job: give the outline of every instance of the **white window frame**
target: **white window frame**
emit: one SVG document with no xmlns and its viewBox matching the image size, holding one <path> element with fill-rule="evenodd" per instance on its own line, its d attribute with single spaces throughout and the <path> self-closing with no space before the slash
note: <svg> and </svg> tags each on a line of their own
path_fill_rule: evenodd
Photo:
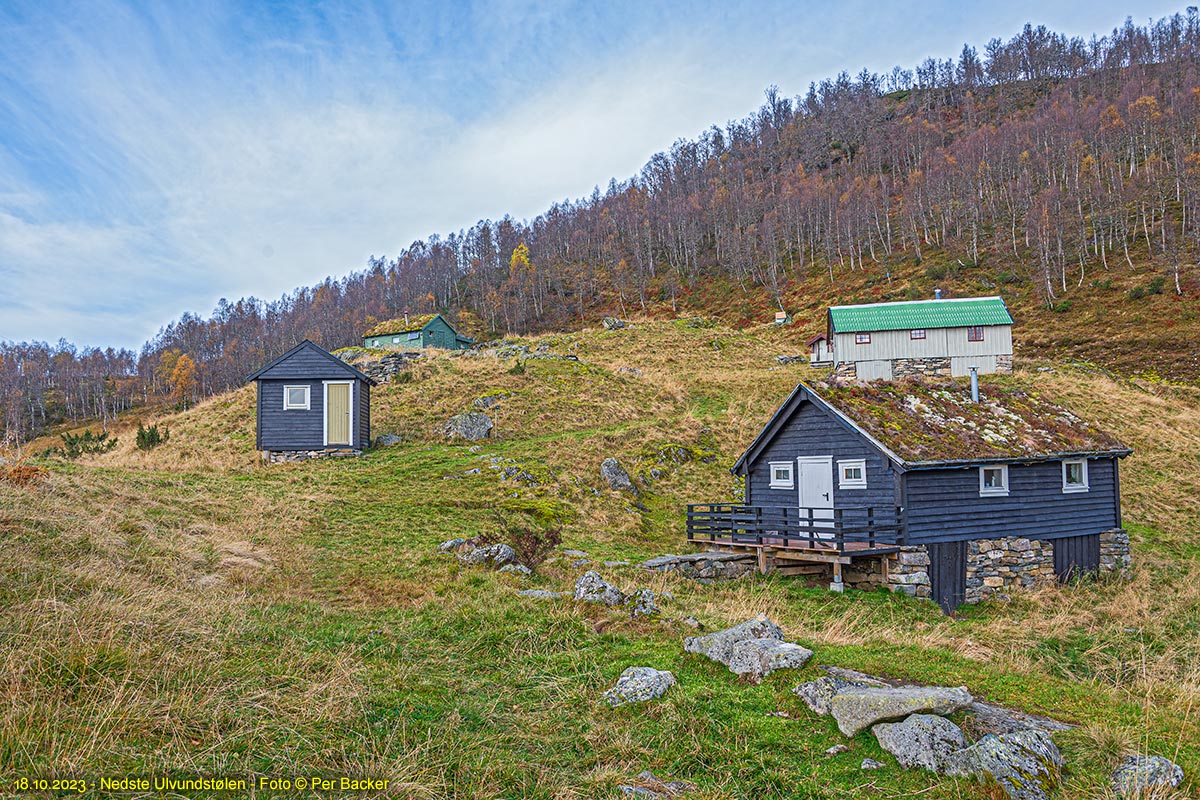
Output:
<svg viewBox="0 0 1200 800">
<path fill-rule="evenodd" d="M 393 337 L 392 338 L 392 343 L 396 344 L 400 343 L 400 337 L 396 336 L 395 336 Z"/>
<path fill-rule="evenodd" d="M 1062 489 L 1063 493 L 1080 493 L 1090 491 L 1088 468 L 1087 459 L 1067 459 L 1062 462 Z M 1069 484 L 1067 480 L 1068 465 L 1076 464 L 1081 465 L 1083 484 Z"/>
<path fill-rule="evenodd" d="M 868 489 L 866 459 L 849 459 L 837 461 L 838 475 L 838 489 Z M 847 470 L 856 468 L 860 470 L 861 477 L 856 479 L 854 478 L 847 478 L 846 474 Z"/>
<path fill-rule="evenodd" d="M 421 334 L 422 333 L 419 331 L 408 333 L 408 337 L 407 337 L 409 341 L 419 340 L 421 338 Z"/>
<path fill-rule="evenodd" d="M 323 382 L 323 400 L 322 415 L 323 441 L 325 447 L 330 447 L 328 428 L 328 389 L 331 384 L 344 384 L 349 386 L 350 420 L 350 441 L 348 444 L 336 443 L 331 446 L 347 446 L 357 449 L 358 445 L 358 434 L 356 426 L 357 405 L 356 400 L 356 381 L 350 380 L 327 380 Z"/>
<path fill-rule="evenodd" d="M 795 469 L 793 464 L 789 460 L 784 462 L 770 462 L 769 467 L 770 471 L 769 476 L 769 487 L 773 489 L 793 489 L 795 486 Z M 787 480 L 777 479 L 776 474 L 776 469 L 786 469 L 788 474 Z"/>
<path fill-rule="evenodd" d="M 307 385 L 285 385 L 283 395 L 283 410 L 299 410 L 306 411 L 311 410 L 311 386 Z M 302 389 L 304 392 L 304 401 L 303 405 L 293 404 L 289 403 L 289 396 L 292 389 Z"/>
<path fill-rule="evenodd" d="M 994 464 L 979 467 L 979 492 L 981 497 L 998 496 L 1009 496 L 1010 492 L 1009 473 L 1009 469 L 1008 465 L 998 465 Z M 989 487 L 985 486 L 985 470 L 1000 470 L 1003 477 L 1003 486 L 999 487 Z"/>
</svg>

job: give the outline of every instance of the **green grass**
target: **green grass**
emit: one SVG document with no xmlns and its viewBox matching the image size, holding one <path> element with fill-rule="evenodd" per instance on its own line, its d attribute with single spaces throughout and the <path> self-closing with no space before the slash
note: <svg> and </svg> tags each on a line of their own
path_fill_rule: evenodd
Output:
<svg viewBox="0 0 1200 800">
<path fill-rule="evenodd" d="M 698 784 L 697 798 L 988 797 L 977 784 L 900 769 L 867 732 L 848 742 L 849 752 L 826 758 L 825 749 L 843 741 L 831 719 L 814 717 L 790 689 L 830 664 L 929 683 L 967 686 L 979 697 L 1081 726 L 1056 737 L 1070 764 L 1063 797 L 1103 796 L 1108 773 L 1124 751 L 1152 752 L 1174 758 L 1192 775 L 1200 771 L 1200 730 L 1191 706 L 1200 693 L 1200 569 L 1195 561 L 1193 492 L 1196 469 L 1185 424 L 1197 407 L 1191 390 L 1063 369 L 1037 377 L 1139 449 L 1125 464 L 1126 508 L 1139 562 L 1133 582 L 1090 582 L 944 617 L 933 604 L 880 592 L 835 594 L 793 580 L 760 576 L 709 586 L 624 566 L 601 570 L 616 584 L 671 592 L 660 618 L 634 620 L 611 609 L 519 597 L 519 587 L 569 589 L 582 570 L 561 556 L 529 579 L 464 566 L 435 550 L 440 541 L 495 531 L 495 508 L 537 508 L 564 521 L 564 548 L 585 549 L 593 560 L 633 560 L 684 549 L 682 504 L 730 496 L 729 464 L 804 371 L 771 368 L 781 342 L 728 331 L 649 322 L 618 332 L 554 336 L 555 351 L 574 348 L 589 364 L 531 360 L 524 375 L 508 375 L 509 361 L 450 357 L 421 365 L 415 382 L 376 390 L 376 431 L 400 430 L 406 442 L 350 460 L 263 467 L 229 433 L 247 430 L 245 396 L 218 399 L 171 422 L 172 440 L 151 454 L 117 452 L 85 463 L 53 464 L 50 482 L 36 491 L 0 485 L 0 782 L 21 774 L 93 777 L 143 773 L 291 775 L 314 772 L 388 777 L 395 797 L 611 798 L 641 770 Z M 818 655 L 804 670 L 745 685 L 720 665 L 682 651 L 688 615 L 714 630 L 764 611 Z M 473 448 L 435 435 L 438 421 L 499 388 L 514 391 L 496 410 L 501 437 Z M 616 710 L 596 703 L 624 668 L 638 663 L 673 670 L 679 682 L 661 701 Z M 631 472 L 665 471 L 641 498 L 645 511 L 601 484 L 599 462 L 615 454 Z M 494 456 L 529 468 L 539 485 L 518 484 L 487 468 Z M 660 462 L 660 451 L 671 444 L 691 452 L 683 463 Z M 858 770 L 864 756 L 889 765 L 873 773 Z M 645 370 L 640 380 L 615 372 L 625 364 Z"/>
</svg>

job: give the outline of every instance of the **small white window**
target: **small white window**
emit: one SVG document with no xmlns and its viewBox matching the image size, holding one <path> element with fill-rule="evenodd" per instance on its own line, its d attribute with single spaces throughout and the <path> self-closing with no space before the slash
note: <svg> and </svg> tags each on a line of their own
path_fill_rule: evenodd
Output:
<svg viewBox="0 0 1200 800">
<path fill-rule="evenodd" d="M 408 333 L 408 339 L 410 341 L 419 339 L 421 335 L 419 331 L 415 332 Z"/>
<path fill-rule="evenodd" d="M 770 462 L 770 488 L 781 489 L 789 489 L 794 488 L 793 465 L 789 462 Z"/>
<path fill-rule="evenodd" d="M 855 344 L 871 344 L 871 333 L 855 333 Z"/>
<path fill-rule="evenodd" d="M 1087 463 L 1086 459 L 1063 461 L 1063 492 L 1065 493 L 1089 491 Z"/>
<path fill-rule="evenodd" d="M 284 410 L 310 410 L 310 386 L 285 386 L 284 391 Z"/>
<path fill-rule="evenodd" d="M 838 460 L 839 489 L 867 489 L 866 464 L 864 458 L 854 460 Z"/>
<path fill-rule="evenodd" d="M 997 466 L 984 466 L 979 468 L 980 484 L 980 496 L 1009 496 L 1008 465 L 999 465 Z"/>
<path fill-rule="evenodd" d="M 400 337 L 397 336 L 392 338 L 392 343 L 400 343 Z"/>
</svg>

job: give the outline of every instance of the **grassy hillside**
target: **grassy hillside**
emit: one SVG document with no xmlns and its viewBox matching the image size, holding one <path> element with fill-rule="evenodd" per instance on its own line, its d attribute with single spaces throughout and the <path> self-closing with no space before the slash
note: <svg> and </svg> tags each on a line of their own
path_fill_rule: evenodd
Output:
<svg viewBox="0 0 1200 800">
<path fill-rule="evenodd" d="M 813 323 L 740 331 L 661 319 L 622 330 L 558 334 L 524 342 L 581 361 L 504 359 L 444 355 L 419 363 L 411 381 L 378 388 L 373 395 L 373 433 L 400 433 L 405 443 L 352 460 L 263 467 L 253 452 L 253 395 L 246 389 L 167 418 L 172 440 L 150 453 L 138 452 L 127 436 L 113 453 L 74 464 L 52 463 L 49 481 L 32 489 L 0 484 L 0 537 L 6 556 L 0 578 L 0 774 L 111 775 L 157 772 L 285 775 L 318 771 L 388 777 L 396 797 L 611 797 L 642 770 L 699 784 L 698 797 L 988 797 L 974 783 L 902 770 L 864 733 L 832 759 L 823 751 L 842 740 L 830 718 L 814 718 L 789 689 L 827 664 L 970 688 L 979 697 L 1079 724 L 1057 738 L 1069 762 L 1065 797 L 1104 796 L 1107 774 L 1125 750 L 1163 754 L 1200 776 L 1200 545 L 1200 389 L 1145 379 L 1129 380 L 1089 367 L 1031 364 L 1017 377 L 1116 433 L 1137 451 L 1123 463 L 1123 497 L 1137 562 L 1133 580 L 1054 589 L 946 618 L 931 604 L 881 593 L 832 594 L 794 580 L 757 577 L 710 587 L 625 566 L 602 570 L 615 584 L 669 591 L 661 619 L 633 620 L 608 610 L 519 597 L 519 587 L 568 588 L 583 570 L 559 558 L 532 580 L 465 567 L 434 551 L 441 540 L 495 530 L 495 508 L 560 520 L 567 546 L 586 550 L 592 560 L 631 560 L 684 549 L 683 504 L 730 497 L 728 467 L 807 368 L 777 365 L 774 355 L 794 352 Z M 740 685 L 724 667 L 682 652 L 688 614 L 712 629 L 764 612 L 818 655 L 804 672 L 772 675 L 760 686 Z M 595 703 L 625 667 L 638 663 L 673 670 L 680 683 L 658 702 L 613 710 Z M 497 438 L 475 447 L 445 441 L 436 430 L 447 417 L 498 391 Z M 638 509 L 602 484 L 597 469 L 605 456 L 616 456 L 633 472 L 663 469 Z M 672 444 L 716 460 L 660 464 L 659 452 Z M 499 478 L 508 458 L 538 485 Z M 857 768 L 868 755 L 890 765 L 870 774 Z"/>
</svg>

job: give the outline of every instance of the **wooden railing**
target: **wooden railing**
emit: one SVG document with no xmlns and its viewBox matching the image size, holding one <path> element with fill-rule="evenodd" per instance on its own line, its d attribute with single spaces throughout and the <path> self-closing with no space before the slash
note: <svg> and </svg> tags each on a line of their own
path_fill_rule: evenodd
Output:
<svg viewBox="0 0 1200 800">
<path fill-rule="evenodd" d="M 687 535 L 689 541 L 697 544 L 716 543 L 838 551 L 896 548 L 904 543 L 904 510 L 898 507 L 888 508 L 860 507 L 829 509 L 753 506 L 726 504 L 692 504 L 687 506 Z"/>
</svg>

